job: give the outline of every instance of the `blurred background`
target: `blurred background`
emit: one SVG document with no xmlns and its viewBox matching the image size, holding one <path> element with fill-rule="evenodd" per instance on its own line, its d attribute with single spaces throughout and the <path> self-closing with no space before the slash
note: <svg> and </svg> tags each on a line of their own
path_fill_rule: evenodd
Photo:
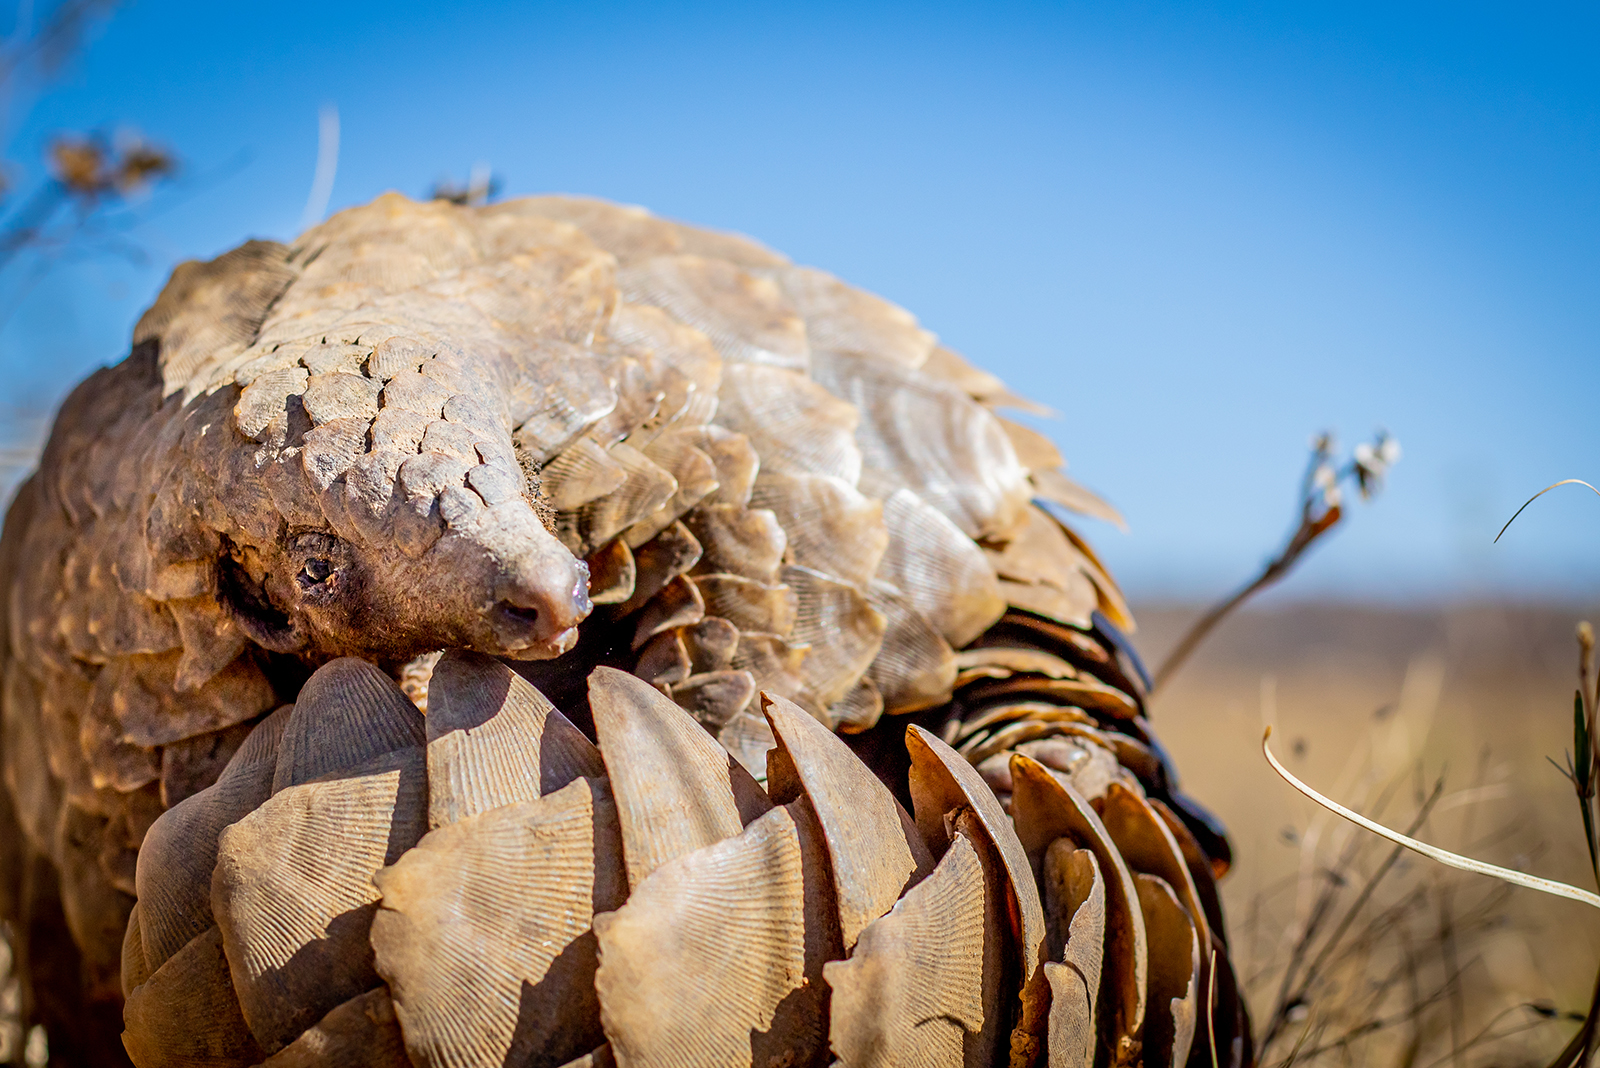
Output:
<svg viewBox="0 0 1600 1068">
<path fill-rule="evenodd" d="M 215 256 L 249 237 L 290 238 L 309 222 L 383 192 L 573 192 L 638 203 L 666 216 L 745 233 L 908 307 L 951 346 L 1060 415 L 1026 420 L 1058 441 L 1079 480 L 1103 493 L 1129 521 L 1087 531 L 1133 600 L 1152 665 L 1205 604 L 1247 581 L 1296 522 L 1296 490 L 1312 435 L 1330 430 L 1348 447 L 1387 429 L 1405 450 L 1378 498 L 1357 506 L 1287 582 L 1226 623 L 1155 702 L 1157 723 L 1196 792 L 1233 824 L 1241 856 L 1229 903 L 1287 939 L 1303 919 L 1311 811 L 1269 775 L 1256 750 L 1263 718 L 1280 721 L 1298 771 L 1354 801 L 1397 775 L 1446 776 L 1487 811 L 1457 837 L 1560 878 L 1584 879 L 1587 867 L 1569 787 L 1543 760 L 1570 745 L 1575 621 L 1600 606 L 1600 499 L 1574 486 L 1549 494 L 1493 545 L 1494 534 L 1530 494 L 1563 477 L 1600 482 L 1600 17 L 1593 5 L 1086 3 L 1056 4 L 691 4 L 139 3 L 27 1 L 2 8 L 6 211 L 0 218 L 0 412 L 6 494 L 32 462 L 52 409 L 77 379 L 125 353 L 132 325 L 177 261 Z M 1526 1003 L 1558 1015 L 1587 1000 L 1600 933 L 1582 908 L 1513 899 L 1471 957 L 1475 1013 Z M 1280 916 L 1257 906 L 1296 872 L 1302 887 Z"/>
</svg>

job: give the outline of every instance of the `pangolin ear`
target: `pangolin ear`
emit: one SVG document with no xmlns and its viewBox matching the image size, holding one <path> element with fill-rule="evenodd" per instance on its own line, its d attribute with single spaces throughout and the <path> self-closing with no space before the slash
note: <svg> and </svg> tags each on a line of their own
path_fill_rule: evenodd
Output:
<svg viewBox="0 0 1600 1068">
<path fill-rule="evenodd" d="M 279 653 L 295 653 L 304 647 L 307 639 L 304 631 L 293 614 L 275 603 L 262 583 L 255 580 L 233 556 L 228 545 L 224 544 L 216 559 L 215 588 L 218 601 L 247 636 L 262 648 Z"/>
<path fill-rule="evenodd" d="M 218 557 L 221 540 L 219 535 L 194 519 L 195 503 L 184 498 L 179 480 L 170 477 L 161 485 L 143 518 L 144 564 L 144 592 L 153 599 L 164 601 L 197 597 L 214 591 L 214 576 L 211 562 Z"/>
</svg>

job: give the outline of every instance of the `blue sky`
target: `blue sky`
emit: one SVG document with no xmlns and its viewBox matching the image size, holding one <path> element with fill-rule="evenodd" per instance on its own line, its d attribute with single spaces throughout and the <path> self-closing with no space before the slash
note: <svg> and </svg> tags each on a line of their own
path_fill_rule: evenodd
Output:
<svg viewBox="0 0 1600 1068">
<path fill-rule="evenodd" d="M 50 405 L 84 372 L 123 354 L 131 325 L 174 262 L 297 230 L 315 164 L 317 109 L 337 105 L 343 134 L 333 209 L 394 189 L 415 195 L 486 160 L 513 194 L 552 190 L 605 195 L 698 223 L 737 229 L 906 305 L 950 344 L 1064 414 L 1045 424 L 1080 477 L 1124 509 L 1132 532 L 1088 531 L 1133 594 L 1149 597 L 1213 595 L 1246 577 L 1285 531 L 1308 436 L 1328 427 L 1349 445 L 1386 426 L 1406 449 L 1389 485 L 1297 573 L 1285 595 L 1401 600 L 1509 594 L 1593 600 L 1600 591 L 1600 498 L 1564 489 L 1528 511 L 1498 547 L 1489 540 L 1527 495 L 1562 476 L 1600 481 L 1600 21 L 1593 8 L 1455 4 L 743 4 L 423 5 L 135 3 L 116 12 L 54 86 L 13 106 L 5 152 L 25 174 L 50 131 L 128 124 L 181 153 L 188 178 L 133 235 L 150 259 L 142 266 L 102 258 L 56 267 L 0 326 L 0 358 L 17 403 Z M 0 278 L 6 302 L 22 290 L 17 271 Z"/>
</svg>

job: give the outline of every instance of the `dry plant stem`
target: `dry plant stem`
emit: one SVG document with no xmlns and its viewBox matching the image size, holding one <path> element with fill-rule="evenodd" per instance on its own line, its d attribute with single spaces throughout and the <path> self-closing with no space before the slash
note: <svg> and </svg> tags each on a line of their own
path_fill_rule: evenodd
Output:
<svg viewBox="0 0 1600 1068">
<path fill-rule="evenodd" d="M 1303 794 L 1324 807 L 1378 835 L 1445 865 L 1460 870 L 1489 876 L 1510 884 L 1540 891 L 1600 908 L 1600 895 L 1579 888 L 1478 861 L 1423 843 L 1368 819 L 1322 795 L 1293 775 L 1273 754 L 1268 743 L 1271 732 L 1270 726 L 1264 733 L 1262 745 L 1266 758 L 1277 773 Z M 1594 994 L 1584 1024 L 1565 1049 L 1551 1063 L 1550 1068 L 1582 1068 L 1590 1063 L 1600 1041 L 1600 975 L 1597 975 Z M 1585 730 L 1586 722 L 1581 705 L 1583 695 L 1580 690 L 1580 707 L 1576 718 L 1580 754 L 1593 744 Z M 1591 801 L 1583 795 L 1585 787 L 1592 785 L 1592 764 L 1590 770 L 1573 778 L 1586 812 Z"/>
<path fill-rule="evenodd" d="M 1360 841 L 1353 838 L 1346 844 L 1336 863 L 1326 870 L 1324 889 L 1315 902 L 1291 953 L 1275 1004 L 1273 1018 L 1288 1012 L 1297 999 L 1311 984 L 1311 980 L 1302 983 L 1298 994 L 1292 998 L 1290 993 L 1296 974 L 1337 902 L 1337 889 L 1344 884 L 1336 873 L 1351 870 L 1360 849 Z M 1377 808 L 1381 811 L 1388 803 L 1392 784 L 1378 800 Z M 1326 962 L 1320 957 L 1316 968 Z M 1341 925 L 1341 930 L 1349 927 L 1346 923 Z"/>
<path fill-rule="evenodd" d="M 1520 1004 L 1505 1009 L 1498 1013 L 1478 1032 L 1461 1047 L 1429 1063 L 1425 1068 L 1434 1068 L 1488 1042 L 1506 1038 L 1541 1025 L 1545 1021 L 1537 1020 L 1503 1032 L 1495 1033 L 1494 1028 L 1508 1016 L 1516 1012 L 1530 1010 L 1529 1004 Z"/>
<path fill-rule="evenodd" d="M 1416 966 L 1417 956 L 1407 938 L 1405 957 L 1411 997 L 1411 1007 L 1407 1018 L 1412 1024 L 1412 1038 L 1399 1062 L 1402 1068 L 1411 1068 L 1419 1056 L 1422 1037 L 1420 1023 L 1422 1012 L 1426 1006 L 1423 1000 Z"/>
<path fill-rule="evenodd" d="M 1401 851 L 1397 849 L 1390 853 L 1364 885 L 1305 972 L 1298 985 L 1289 993 L 1295 969 L 1292 964 L 1286 974 L 1274 1012 L 1261 1043 L 1263 1050 L 1271 1044 L 1288 1021 L 1291 1008 L 1302 1003 L 1333 955 L 1340 947 L 1354 921 L 1398 860 Z M 1296 961 L 1300 958 L 1316 936 L 1321 917 L 1331 910 L 1333 901 L 1331 896 L 1324 901 L 1314 922 L 1309 925 L 1296 950 Z M 1442 791 L 1441 781 L 1427 799 L 1409 829 L 1414 830 L 1425 822 Z"/>
<path fill-rule="evenodd" d="M 1578 625 L 1577 636 L 1580 648 L 1579 669 L 1579 687 L 1574 698 L 1574 728 L 1575 756 L 1569 753 L 1567 769 L 1561 769 L 1573 787 L 1580 807 L 1594 878 L 1600 887 L 1600 838 L 1597 834 L 1595 808 L 1597 789 L 1597 772 L 1600 768 L 1600 740 L 1596 739 L 1596 715 L 1600 700 L 1600 679 L 1596 679 L 1594 669 L 1595 639 L 1592 626 L 1586 621 Z M 1600 1046 L 1600 974 L 1597 974 L 1589 1006 L 1579 1031 L 1551 1064 L 1551 1068 L 1581 1068 L 1592 1063 Z"/>
<path fill-rule="evenodd" d="M 1304 513 L 1301 525 L 1277 556 L 1267 564 L 1260 575 L 1231 596 L 1213 607 L 1193 625 L 1155 673 L 1153 691 L 1158 690 L 1171 678 L 1199 645 L 1222 620 L 1255 594 L 1275 584 L 1287 575 L 1316 540 L 1336 525 L 1342 517 L 1342 508 L 1335 506 L 1319 516 Z"/>
<path fill-rule="evenodd" d="M 1600 495 L 1600 489 L 1581 479 L 1563 479 L 1546 487 L 1528 499 L 1502 528 L 1494 540 L 1496 544 L 1500 538 L 1525 509 L 1545 494 L 1563 485 L 1579 485 L 1589 489 L 1597 495 Z"/>
<path fill-rule="evenodd" d="M 1512 884 L 1581 902 L 1600 910 L 1600 895 L 1556 881 L 1541 878 L 1458 855 L 1409 837 L 1368 819 L 1319 793 L 1290 772 L 1272 752 L 1268 743 L 1271 733 L 1270 726 L 1264 733 L 1262 746 L 1265 756 L 1276 772 L 1305 796 L 1352 822 L 1399 845 L 1456 869 L 1490 876 Z"/>
<path fill-rule="evenodd" d="M 1551 1063 L 1549 1068 L 1584 1068 L 1594 1062 L 1596 1050 L 1600 1048 L 1600 974 L 1597 974 L 1589 1008 L 1580 1029 Z"/>
<path fill-rule="evenodd" d="M 1308 1015 L 1305 1027 L 1286 1059 L 1280 1064 L 1279 1068 L 1291 1068 L 1296 1062 L 1305 1044 L 1313 1032 L 1313 1018 Z"/>
<path fill-rule="evenodd" d="M 1221 1068 L 1217 1053 L 1215 1027 L 1216 983 L 1216 950 L 1212 949 L 1209 956 L 1207 998 L 1206 1005 L 1212 1007 L 1205 1013 L 1207 1028 L 1208 1049 L 1210 1055 L 1212 1068 Z"/>
<path fill-rule="evenodd" d="M 1447 997 L 1448 987 L 1443 987 L 1424 997 L 1417 982 L 1417 961 L 1419 954 L 1412 948 L 1409 940 L 1403 940 L 1408 948 L 1404 957 L 1391 976 L 1387 977 L 1376 994 L 1380 996 L 1387 993 L 1400 978 L 1405 978 L 1411 991 L 1411 1002 L 1403 1012 L 1384 1017 L 1374 1017 L 1351 1029 L 1333 1041 L 1313 1047 L 1305 1056 L 1311 1058 L 1337 1050 L 1346 1050 L 1357 1041 L 1399 1025 L 1418 1021 L 1424 1011 Z M 1414 1058 L 1416 1050 L 1410 1050 L 1407 1057 Z"/>
<path fill-rule="evenodd" d="M 1375 448 L 1363 446 L 1357 450 L 1356 458 L 1337 471 L 1330 462 L 1334 446 L 1330 434 L 1318 437 L 1300 487 L 1300 518 L 1294 533 L 1258 576 L 1229 597 L 1211 608 L 1192 626 L 1156 671 L 1152 691 L 1160 690 L 1220 622 L 1252 596 L 1286 577 L 1312 545 L 1341 521 L 1343 515 L 1338 486 L 1347 480 L 1354 480 L 1363 497 L 1370 496 L 1385 467 L 1399 453 L 1385 451 L 1394 446 L 1391 439 L 1381 433 Z"/>
</svg>

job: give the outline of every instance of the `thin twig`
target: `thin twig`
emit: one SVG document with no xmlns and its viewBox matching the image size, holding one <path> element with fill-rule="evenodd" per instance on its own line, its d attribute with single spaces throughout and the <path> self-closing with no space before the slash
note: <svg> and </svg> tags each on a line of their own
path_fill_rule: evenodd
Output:
<svg viewBox="0 0 1600 1068">
<path fill-rule="evenodd" d="M 1357 915 L 1389 872 L 1398 856 L 1398 852 L 1392 853 L 1363 886 L 1354 903 L 1346 912 L 1296 987 L 1296 974 L 1312 944 L 1320 934 L 1322 924 L 1332 913 L 1337 902 L 1337 887 L 1332 885 L 1338 873 L 1350 869 L 1361 844 L 1358 839 L 1353 839 L 1346 845 L 1344 853 L 1333 867 L 1325 870 L 1325 877 L 1329 880 L 1318 900 L 1286 967 L 1272 1015 L 1262 1041 L 1263 1049 L 1275 1040 L 1284 1025 L 1293 1006 L 1301 1004 L 1322 975 L 1331 955 L 1336 951 Z M 1424 807 L 1417 817 L 1413 829 L 1426 819 L 1428 808 Z M 1379 805 L 1387 803 L 1388 790 Z M 1437 800 L 1437 792 L 1428 805 Z"/>
<path fill-rule="evenodd" d="M 1337 951 L 1350 927 L 1399 858 L 1399 851 L 1395 850 L 1389 854 L 1363 886 L 1306 971 L 1306 977 L 1288 1004 L 1304 1001 L 1316 979 L 1321 975 L 1331 956 Z M 1425 821 L 1432 806 L 1442 791 L 1442 780 L 1414 819 L 1413 829 Z M 1268 1042 L 1274 1034 L 1269 1028 Z"/>
<path fill-rule="evenodd" d="M 1284 545 L 1255 578 L 1206 612 L 1187 631 L 1156 671 L 1151 692 L 1159 691 L 1222 620 L 1257 593 L 1285 578 L 1310 548 L 1341 521 L 1344 515 L 1339 486 L 1352 480 L 1363 497 L 1370 497 L 1389 467 L 1399 459 L 1399 446 L 1385 433 L 1380 433 L 1373 444 L 1356 447 L 1351 460 L 1342 469 L 1332 466 L 1333 440 L 1325 433 L 1313 441 L 1313 450 L 1301 482 L 1297 526 Z"/>
<path fill-rule="evenodd" d="M 1210 1010 L 1207 1014 L 1207 1035 L 1212 1068 L 1222 1068 L 1217 1055 L 1215 1017 L 1216 1013 L 1216 952 L 1214 948 L 1210 951 L 1210 962 L 1208 972 L 1208 990 L 1207 1003 Z"/>
</svg>

